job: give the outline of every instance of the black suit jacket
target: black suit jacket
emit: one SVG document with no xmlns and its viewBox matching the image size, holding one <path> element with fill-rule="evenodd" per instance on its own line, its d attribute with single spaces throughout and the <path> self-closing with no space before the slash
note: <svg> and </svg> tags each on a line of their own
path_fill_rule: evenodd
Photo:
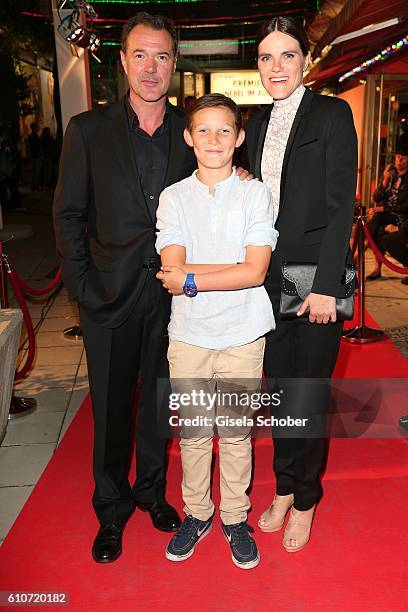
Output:
<svg viewBox="0 0 408 612">
<path fill-rule="evenodd" d="M 339 297 L 344 296 L 344 269 L 346 261 L 352 261 L 349 249 L 349 240 L 354 212 L 357 171 L 357 140 L 350 106 L 341 99 L 318 95 L 306 89 L 293 123 L 286 148 L 282 170 L 279 214 L 275 224 L 279 234 L 277 247 L 273 254 L 266 286 L 274 304 L 278 305 L 281 260 L 318 263 L 312 291 L 317 293 Z M 261 179 L 261 161 L 264 142 L 272 105 L 256 113 L 249 121 L 246 130 L 248 157 L 252 174 Z"/>
<path fill-rule="evenodd" d="M 54 199 L 54 214 L 57 249 L 61 259 L 63 278 L 70 298 L 75 300 L 99 323 L 107 327 L 115 327 L 125 321 L 141 294 L 148 272 L 142 265 L 154 255 L 156 220 L 146 203 L 131 146 L 124 99 L 110 106 L 85 112 L 72 118 L 66 130 L 60 163 L 60 171 Z M 184 140 L 185 115 L 181 109 L 170 107 L 170 152 L 164 187 L 172 184 L 191 174 L 196 166 L 195 156 Z"/>
</svg>

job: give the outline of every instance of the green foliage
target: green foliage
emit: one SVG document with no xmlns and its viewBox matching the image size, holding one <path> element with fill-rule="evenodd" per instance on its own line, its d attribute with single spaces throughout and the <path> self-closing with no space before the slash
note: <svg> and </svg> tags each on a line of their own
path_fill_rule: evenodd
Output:
<svg viewBox="0 0 408 612">
<path fill-rule="evenodd" d="M 26 76 L 18 71 L 16 71 L 15 78 L 15 84 L 17 97 L 17 101 L 19 110 L 19 114 L 24 117 L 34 113 L 35 107 L 31 103 L 31 94 L 30 89 L 28 85 L 29 77 Z"/>
<path fill-rule="evenodd" d="M 45 57 L 51 57 L 53 54 L 53 40 L 54 36 L 52 24 L 38 18 L 26 16 L 20 14 L 21 8 L 20 2 L 13 0 L 0 0 L 0 52 L 9 52 L 14 58 L 21 47 Z"/>
</svg>

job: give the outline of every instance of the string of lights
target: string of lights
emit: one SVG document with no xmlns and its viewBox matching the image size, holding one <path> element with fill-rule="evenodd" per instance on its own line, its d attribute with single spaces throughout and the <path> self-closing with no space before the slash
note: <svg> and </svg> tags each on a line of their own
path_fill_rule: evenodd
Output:
<svg viewBox="0 0 408 612">
<path fill-rule="evenodd" d="M 240 20 L 240 21 L 224 23 L 201 23 L 199 24 L 195 23 L 191 25 L 177 23 L 177 29 L 186 29 L 209 28 L 216 28 L 236 26 L 259 25 L 259 20 L 255 20 L 251 21 L 246 20 L 244 21 Z M 126 23 L 127 19 L 109 18 L 99 18 L 95 19 L 91 19 L 93 23 L 104 24 L 122 24 Z M 42 16 L 41 14 L 36 16 Z"/>
<path fill-rule="evenodd" d="M 219 2 L 222 0 L 153 0 L 92 0 L 87 0 L 91 4 L 124 4 L 133 5 L 156 4 L 185 4 L 205 2 Z"/>
<path fill-rule="evenodd" d="M 395 43 L 390 45 L 385 48 L 375 56 L 365 61 L 351 70 L 339 77 L 338 81 L 341 82 L 353 76 L 366 70 L 379 62 L 388 59 L 392 55 L 400 51 L 404 46 L 408 45 L 408 34 L 401 39 Z"/>
<path fill-rule="evenodd" d="M 240 39 L 237 38 L 233 39 L 226 39 L 210 41 L 184 41 L 178 43 L 178 46 L 184 48 L 194 47 L 217 46 L 221 46 L 227 44 L 233 43 L 238 44 L 254 44 L 256 40 L 255 38 L 247 39 Z M 122 42 L 118 41 L 109 40 L 104 40 L 102 43 L 103 46 L 120 46 Z"/>
<path fill-rule="evenodd" d="M 202 24 L 200 23 L 211 21 L 215 23 L 224 22 L 224 25 L 231 25 L 231 21 L 232 22 L 237 19 L 237 15 L 224 15 L 215 17 L 214 16 L 204 17 L 174 18 L 177 27 L 182 27 L 181 24 L 185 23 Z M 248 15 L 247 17 L 253 19 L 264 20 L 271 17 L 271 13 L 267 11 L 258 13 Z M 306 12 L 304 10 L 292 9 L 287 9 L 281 13 L 287 15 L 294 14 L 298 16 L 298 17 Z"/>
</svg>

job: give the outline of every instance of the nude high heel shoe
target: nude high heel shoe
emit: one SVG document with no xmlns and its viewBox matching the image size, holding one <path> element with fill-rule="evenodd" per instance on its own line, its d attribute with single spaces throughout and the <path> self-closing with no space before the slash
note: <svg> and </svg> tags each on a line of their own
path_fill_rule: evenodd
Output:
<svg viewBox="0 0 408 612">
<path fill-rule="evenodd" d="M 271 505 L 261 516 L 258 522 L 259 528 L 264 532 L 274 532 L 280 530 L 282 527 L 287 513 L 294 501 L 293 493 L 288 495 L 282 496 L 275 495 L 274 499 Z"/>
<path fill-rule="evenodd" d="M 290 517 L 284 533 L 284 537 L 282 542 L 283 546 L 287 552 L 297 552 L 304 548 L 308 543 L 316 505 L 306 511 L 299 511 L 294 508 L 291 509 Z"/>
</svg>

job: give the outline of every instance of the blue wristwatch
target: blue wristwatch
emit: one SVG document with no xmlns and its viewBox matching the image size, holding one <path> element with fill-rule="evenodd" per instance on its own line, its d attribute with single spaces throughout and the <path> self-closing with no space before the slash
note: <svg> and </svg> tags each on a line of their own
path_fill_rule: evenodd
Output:
<svg viewBox="0 0 408 612">
<path fill-rule="evenodd" d="M 198 292 L 194 279 L 194 274 L 192 273 L 188 273 L 186 277 L 185 283 L 183 287 L 183 291 L 186 296 L 192 298 L 196 296 Z"/>
</svg>

